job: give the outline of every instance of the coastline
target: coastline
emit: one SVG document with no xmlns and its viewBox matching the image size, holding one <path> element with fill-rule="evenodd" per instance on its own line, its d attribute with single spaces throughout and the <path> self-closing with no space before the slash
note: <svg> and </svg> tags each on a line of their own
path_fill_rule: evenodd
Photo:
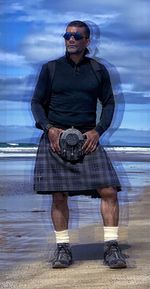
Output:
<svg viewBox="0 0 150 289">
<path fill-rule="evenodd" d="M 123 161 L 127 161 L 131 160 L 136 161 L 147 161 L 150 157 L 150 147 L 139 147 L 123 146 L 125 147 L 119 146 L 104 146 L 104 148 L 109 155 L 112 160 L 118 160 L 122 162 Z M 0 147 L 0 159 L 9 158 L 35 158 L 36 156 L 37 151 L 38 147 L 36 146 L 16 146 L 10 145 L 12 146 Z"/>
</svg>

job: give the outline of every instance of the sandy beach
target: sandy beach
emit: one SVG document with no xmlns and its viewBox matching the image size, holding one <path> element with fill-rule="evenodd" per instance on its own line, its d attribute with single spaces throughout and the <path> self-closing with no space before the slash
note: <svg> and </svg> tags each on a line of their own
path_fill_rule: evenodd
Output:
<svg viewBox="0 0 150 289">
<path fill-rule="evenodd" d="M 150 171 L 149 154 L 137 154 L 117 152 L 117 155 L 112 153 L 112 158 L 120 173 L 120 177 L 123 184 L 123 190 L 119 196 L 120 204 L 120 242 L 123 253 L 127 255 L 127 260 L 128 268 L 120 270 L 111 270 L 103 265 L 103 237 L 102 220 L 99 214 L 99 200 L 92 199 L 85 197 L 74 197 L 69 199 L 70 215 L 70 223 L 69 228 L 74 264 L 67 269 L 52 269 L 49 261 L 55 248 L 55 240 L 53 232 L 53 227 L 49 217 L 51 200 L 50 196 L 44 196 L 36 195 L 32 189 L 32 177 L 34 161 L 34 157 L 19 158 L 5 157 L 5 166 L 3 165 L 4 158 L 0 158 L 0 173 L 1 177 L 0 190 L 0 218 L 1 228 L 0 243 L 1 251 L 0 255 L 1 283 L 1 288 L 34 289 L 53 289 L 57 288 L 64 289 L 92 289 L 96 288 L 109 289 L 122 289 L 126 288 L 135 289 L 150 289 L 150 223 L 149 219 L 150 215 L 149 211 L 150 201 L 150 184 L 149 175 Z M 122 165 L 118 162 L 122 159 Z"/>
</svg>

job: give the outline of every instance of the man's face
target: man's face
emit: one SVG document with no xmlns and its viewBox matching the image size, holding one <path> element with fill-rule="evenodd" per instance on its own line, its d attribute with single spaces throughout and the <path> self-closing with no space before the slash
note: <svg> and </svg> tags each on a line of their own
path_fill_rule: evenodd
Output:
<svg viewBox="0 0 150 289">
<path fill-rule="evenodd" d="M 66 50 L 71 54 L 79 54 L 84 51 L 86 47 L 87 47 L 89 43 L 89 39 L 86 38 L 86 32 L 84 27 L 79 27 L 69 26 L 66 31 L 67 32 L 75 33 L 78 32 L 83 36 L 84 36 L 84 38 L 79 40 L 75 40 L 74 36 L 70 36 L 72 37 L 68 40 L 65 40 Z"/>
</svg>

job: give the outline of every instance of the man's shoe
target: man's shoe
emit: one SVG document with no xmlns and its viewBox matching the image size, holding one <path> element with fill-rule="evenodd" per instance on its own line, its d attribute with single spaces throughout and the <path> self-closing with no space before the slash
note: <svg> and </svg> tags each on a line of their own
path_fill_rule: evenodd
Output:
<svg viewBox="0 0 150 289">
<path fill-rule="evenodd" d="M 72 255 L 69 243 L 59 243 L 58 242 L 57 247 L 54 253 L 54 259 L 52 261 L 52 268 L 68 268 L 72 263 Z"/>
<path fill-rule="evenodd" d="M 114 240 L 112 241 L 105 242 L 104 247 L 104 265 L 106 265 L 110 267 L 111 269 L 126 268 L 127 266 L 125 258 L 120 249 L 117 241 Z"/>
</svg>

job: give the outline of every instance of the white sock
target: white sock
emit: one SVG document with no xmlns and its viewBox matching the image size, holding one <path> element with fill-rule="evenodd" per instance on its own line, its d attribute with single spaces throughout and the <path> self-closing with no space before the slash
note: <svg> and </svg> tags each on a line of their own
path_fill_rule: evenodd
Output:
<svg viewBox="0 0 150 289">
<path fill-rule="evenodd" d="M 104 242 L 110 241 L 113 240 L 118 240 L 118 226 L 113 226 L 115 227 L 104 227 Z"/>
<path fill-rule="evenodd" d="M 56 242 L 57 243 L 69 243 L 69 237 L 68 230 L 65 230 L 61 231 L 53 231 L 55 232 Z"/>
</svg>

